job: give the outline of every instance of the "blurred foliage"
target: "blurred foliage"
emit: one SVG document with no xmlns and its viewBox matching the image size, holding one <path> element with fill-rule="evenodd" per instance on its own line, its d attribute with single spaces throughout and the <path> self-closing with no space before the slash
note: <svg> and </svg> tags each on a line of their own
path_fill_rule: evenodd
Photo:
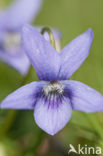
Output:
<svg viewBox="0 0 103 156">
<path fill-rule="evenodd" d="M 73 112 L 71 120 L 63 130 L 53 137 L 49 136 L 40 130 L 35 124 L 32 111 L 18 111 L 18 112 L 5 138 L 1 139 L 0 146 L 0 156 L 34 156 L 38 155 L 53 156 L 68 156 L 69 144 L 73 144 L 77 149 L 77 144 L 92 146 L 99 146 L 103 148 L 103 140 L 97 131 L 101 131 L 103 128 L 103 113 L 86 114 L 81 112 Z M 80 0 L 45 0 L 41 11 L 33 24 L 42 26 L 43 25 L 55 27 L 61 31 L 63 35 L 62 40 L 62 48 L 67 44 L 74 38 L 81 33 L 85 31 L 89 28 L 92 28 L 94 32 L 94 40 L 89 57 L 87 59 L 76 73 L 71 78 L 85 83 L 96 89 L 102 93 L 103 93 L 103 49 L 102 44 L 103 28 L 102 30 L 103 24 L 102 16 L 103 14 L 103 0 L 88 0 L 84 1 Z M 6 96 L 13 91 L 19 87 L 22 81 L 23 77 L 16 71 L 2 62 L 0 62 L 0 101 Z M 0 128 L 2 127 L 10 110 L 0 110 Z M 11 0 L 0 0 L 0 8 L 4 8 L 11 3 Z M 27 82 L 27 83 L 37 79 L 36 73 L 33 69 L 32 72 Z M 100 130 L 99 125 L 101 128 Z M 73 156 L 73 154 L 70 155 Z"/>
</svg>

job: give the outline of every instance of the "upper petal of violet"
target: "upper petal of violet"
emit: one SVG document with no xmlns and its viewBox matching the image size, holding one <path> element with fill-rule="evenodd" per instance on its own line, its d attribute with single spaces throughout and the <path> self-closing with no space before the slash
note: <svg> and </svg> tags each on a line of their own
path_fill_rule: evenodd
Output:
<svg viewBox="0 0 103 156">
<path fill-rule="evenodd" d="M 89 53 L 90 49 L 93 39 L 93 33 L 91 29 L 88 29 L 87 31 L 76 38 L 65 47 L 63 49 L 60 54 L 61 56 L 61 66 L 59 75 L 59 79 L 64 80 L 65 80 L 71 77 L 71 76 L 81 65 L 87 57 Z"/>
<path fill-rule="evenodd" d="M 42 35 L 34 28 L 32 26 L 26 25 L 23 29 L 22 36 L 23 46 L 26 53 L 31 62 L 35 69 L 40 80 L 47 80 L 51 81 L 52 80 L 56 80 L 58 79 L 58 75 L 60 66 L 60 57 L 56 50 L 53 48 L 51 44 L 47 41 L 46 40 L 43 35 Z"/>
</svg>

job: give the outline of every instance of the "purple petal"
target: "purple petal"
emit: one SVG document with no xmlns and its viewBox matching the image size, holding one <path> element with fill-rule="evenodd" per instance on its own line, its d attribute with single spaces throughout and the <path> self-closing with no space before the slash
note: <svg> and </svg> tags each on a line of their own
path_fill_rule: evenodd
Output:
<svg viewBox="0 0 103 156">
<path fill-rule="evenodd" d="M 68 80 L 70 81 L 64 81 L 65 86 L 67 90 L 69 96 L 72 104 L 72 108 L 75 110 L 77 110 L 85 112 L 94 112 L 103 111 L 103 97 L 100 93 L 86 85 L 80 82 L 74 81 Z"/>
<path fill-rule="evenodd" d="M 8 9 L 6 12 L 5 21 L 5 26 L 7 26 L 7 29 L 12 30 L 18 29 L 22 27 L 21 26 L 25 23 L 27 23 L 31 22 L 34 18 L 35 19 L 39 11 L 40 11 L 41 5 L 43 1 L 44 0 L 16 0 Z"/>
<path fill-rule="evenodd" d="M 23 75 L 26 75 L 28 71 L 30 66 L 30 62 L 22 49 L 21 50 L 16 52 L 13 54 L 10 53 L 6 51 L 1 50 L 3 51 L 0 51 L 0 60 L 6 63 L 17 70 L 19 72 Z"/>
<path fill-rule="evenodd" d="M 93 33 L 91 29 L 88 29 L 87 31 L 79 36 L 75 39 L 69 44 L 61 51 L 61 59 L 62 65 L 61 63 L 61 68 L 59 76 L 59 79 L 64 80 L 65 80 L 71 77 L 71 76 L 81 65 L 87 57 L 89 53 L 90 48 L 93 40 Z"/>
<path fill-rule="evenodd" d="M 49 42 L 44 39 L 43 35 L 42 35 L 34 28 L 28 25 L 24 27 L 23 30 L 22 36 L 23 44 L 24 49 L 27 55 L 35 69 L 40 80 L 56 80 L 58 79 L 58 75 L 60 66 L 60 57 L 56 50 L 51 46 Z"/>
<path fill-rule="evenodd" d="M 72 111 L 71 104 L 69 99 L 64 97 L 62 100 L 57 100 L 54 98 L 51 100 L 46 100 L 42 98 L 38 100 L 35 106 L 34 111 L 34 117 L 36 122 L 38 126 L 46 132 L 51 135 L 53 135 L 57 133 L 59 131 L 66 125 L 69 120 L 70 120 Z"/>
<path fill-rule="evenodd" d="M 34 106 L 36 101 L 37 95 L 41 90 L 43 86 L 46 83 L 44 82 L 33 82 L 20 88 L 6 97 L 1 103 L 1 108 L 6 109 L 31 109 L 29 110 L 34 109 Z"/>
</svg>

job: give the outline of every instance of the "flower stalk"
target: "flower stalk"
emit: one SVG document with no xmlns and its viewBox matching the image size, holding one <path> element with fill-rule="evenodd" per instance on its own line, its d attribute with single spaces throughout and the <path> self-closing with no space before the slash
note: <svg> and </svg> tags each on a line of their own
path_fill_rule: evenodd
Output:
<svg viewBox="0 0 103 156">
<path fill-rule="evenodd" d="M 41 30 L 41 34 L 45 34 L 43 33 L 47 32 L 50 38 L 50 42 L 52 46 L 56 49 L 56 46 L 54 37 L 52 32 L 50 28 L 49 27 L 45 27 Z"/>
</svg>

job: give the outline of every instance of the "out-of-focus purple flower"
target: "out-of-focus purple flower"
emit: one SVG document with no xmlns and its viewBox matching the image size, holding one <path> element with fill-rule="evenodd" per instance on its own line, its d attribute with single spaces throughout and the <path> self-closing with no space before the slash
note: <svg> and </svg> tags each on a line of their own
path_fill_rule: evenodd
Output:
<svg viewBox="0 0 103 156">
<path fill-rule="evenodd" d="M 6 98 L 1 102 L 1 108 L 8 109 L 27 109 L 34 110 L 34 116 L 35 120 L 39 127 L 49 134 L 54 135 L 64 127 L 71 118 L 72 110 L 77 110 L 90 113 L 91 112 L 103 111 L 103 96 L 99 93 L 93 89 L 86 85 L 80 82 L 76 81 L 68 80 L 75 71 L 77 70 L 87 57 L 93 40 L 93 33 L 91 29 L 88 29 L 87 31 L 76 38 L 73 41 L 63 48 L 61 52 L 59 53 L 52 47 L 36 29 L 28 25 L 26 25 L 23 29 L 22 39 L 24 48 L 27 55 L 35 69 L 39 78 L 40 82 L 33 82 L 20 88 Z"/>
<path fill-rule="evenodd" d="M 0 15 L 0 59 L 9 65 L 13 67 L 18 70 L 21 74 L 26 74 L 29 68 L 30 64 L 30 63 L 21 46 L 21 39 L 20 32 L 22 27 L 24 23 L 28 23 L 32 22 L 33 19 L 35 19 L 41 7 L 43 0 L 15 0 L 13 4 L 5 10 L 1 10 Z"/>
<path fill-rule="evenodd" d="M 12 5 L 5 10 L 1 10 L 0 13 L 0 60 L 4 61 L 4 62 L 13 67 L 17 70 L 22 74 L 27 74 L 28 70 L 30 66 L 30 62 L 24 52 L 21 45 L 21 34 L 20 36 L 21 29 L 24 24 L 24 23 L 28 23 L 32 22 L 32 20 L 36 18 L 37 15 L 40 10 L 43 0 L 16 0 Z M 58 31 L 54 30 L 53 31 L 54 35 L 58 41 L 60 38 L 60 34 Z M 40 27 L 39 30 L 40 31 L 41 31 Z"/>
</svg>

